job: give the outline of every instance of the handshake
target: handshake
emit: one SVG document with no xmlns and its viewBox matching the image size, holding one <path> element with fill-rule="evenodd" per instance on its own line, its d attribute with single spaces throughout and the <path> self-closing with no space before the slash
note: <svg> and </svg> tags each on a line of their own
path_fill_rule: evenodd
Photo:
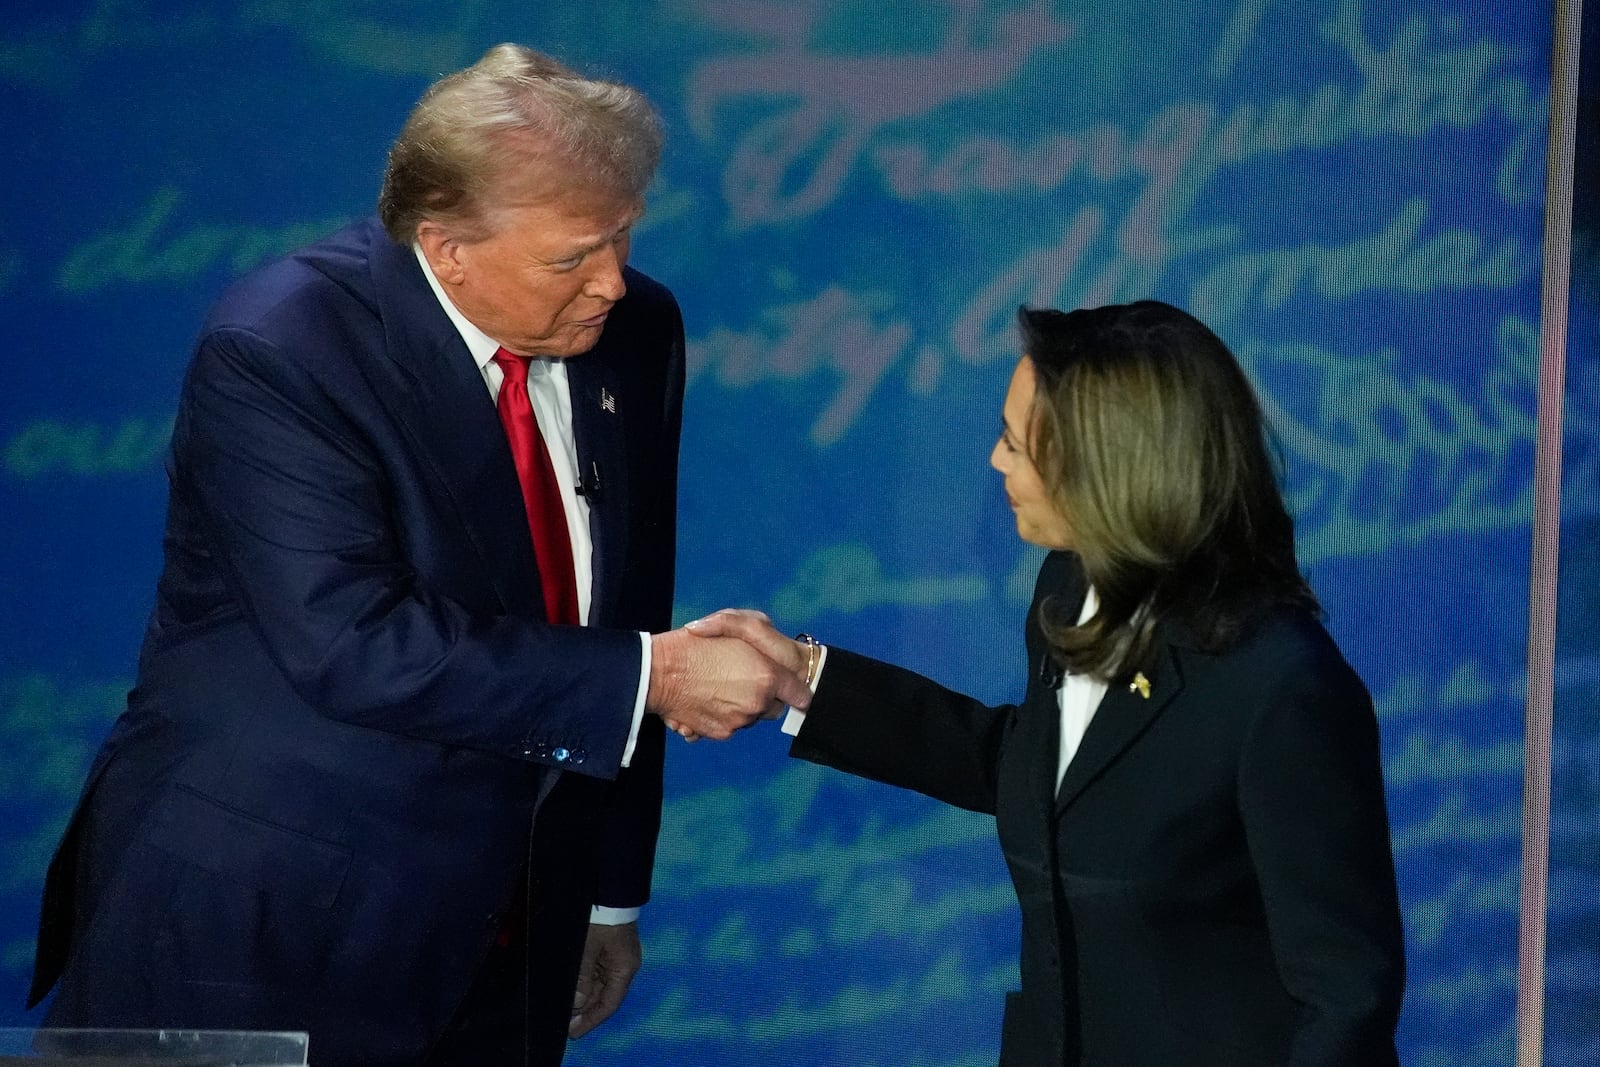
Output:
<svg viewBox="0 0 1600 1067">
<path fill-rule="evenodd" d="M 676 630 L 653 636 L 646 710 L 661 717 L 668 727 L 690 742 L 702 736 L 722 741 L 758 720 L 780 717 L 786 705 L 805 710 L 812 696 L 807 683 L 808 647 L 777 632 L 766 615 L 754 610 L 725 609 Z"/>
</svg>

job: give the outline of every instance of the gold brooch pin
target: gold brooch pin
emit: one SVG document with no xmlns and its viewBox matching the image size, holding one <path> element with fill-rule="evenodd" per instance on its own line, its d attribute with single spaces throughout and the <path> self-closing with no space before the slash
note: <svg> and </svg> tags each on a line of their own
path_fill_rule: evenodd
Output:
<svg viewBox="0 0 1600 1067">
<path fill-rule="evenodd" d="M 1150 696 L 1151 687 L 1148 678 L 1141 672 L 1136 672 L 1128 687 L 1130 692 L 1138 692 L 1142 698 L 1148 700 Z"/>
</svg>

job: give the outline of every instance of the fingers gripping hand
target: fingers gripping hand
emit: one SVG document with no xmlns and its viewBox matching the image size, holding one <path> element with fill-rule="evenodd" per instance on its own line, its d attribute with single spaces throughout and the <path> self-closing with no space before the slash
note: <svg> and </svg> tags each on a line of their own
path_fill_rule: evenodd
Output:
<svg viewBox="0 0 1600 1067">
<path fill-rule="evenodd" d="M 698 735 L 723 740 L 762 717 L 777 713 L 784 705 L 809 706 L 810 693 L 801 676 L 736 637 L 703 637 L 685 629 L 656 636 L 653 640 L 650 686 L 646 705 L 682 736 Z"/>
<path fill-rule="evenodd" d="M 767 658 L 804 680 L 808 657 L 806 646 L 779 633 L 764 613 L 749 609 L 724 609 L 688 624 L 686 628 L 700 636 L 711 637 L 736 637 L 760 652 Z"/>
<path fill-rule="evenodd" d="M 809 658 L 809 651 L 805 646 L 784 636 L 777 631 L 764 613 L 748 609 L 726 609 L 687 624 L 685 628 L 698 636 L 707 638 L 730 637 L 739 639 L 803 681 Z M 786 705 L 805 707 L 799 700 L 789 699 L 773 699 L 763 714 L 762 718 L 778 718 Z M 697 740 L 699 736 L 689 725 L 668 717 L 665 724 L 689 742 Z"/>
<path fill-rule="evenodd" d="M 691 743 L 699 740 L 700 735 L 687 725 L 666 716 L 663 720 L 667 728 L 678 734 L 685 741 Z"/>
</svg>

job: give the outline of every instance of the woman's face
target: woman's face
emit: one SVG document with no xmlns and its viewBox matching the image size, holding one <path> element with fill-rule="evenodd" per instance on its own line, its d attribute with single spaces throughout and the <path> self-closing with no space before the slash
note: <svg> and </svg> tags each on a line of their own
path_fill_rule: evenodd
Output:
<svg viewBox="0 0 1600 1067">
<path fill-rule="evenodd" d="M 1025 355 L 1019 361 L 1011 378 L 1002 413 L 1003 430 L 990 456 L 991 465 L 1003 475 L 1006 494 L 1015 515 L 1019 535 L 1023 540 L 1050 549 L 1066 549 L 1070 547 L 1066 521 L 1057 509 L 1029 455 L 1030 416 L 1036 388 L 1036 377 L 1031 359 Z"/>
</svg>

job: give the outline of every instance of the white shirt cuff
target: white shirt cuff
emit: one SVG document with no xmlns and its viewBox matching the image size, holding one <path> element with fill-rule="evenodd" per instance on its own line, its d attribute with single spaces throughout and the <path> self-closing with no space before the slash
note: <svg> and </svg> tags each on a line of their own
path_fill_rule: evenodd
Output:
<svg viewBox="0 0 1600 1067">
<path fill-rule="evenodd" d="M 630 767 L 644 713 L 652 660 L 652 647 L 650 634 L 640 631 L 642 649 L 640 674 L 631 727 L 620 763 L 622 767 Z"/>
<path fill-rule="evenodd" d="M 783 733 L 792 736 L 797 736 L 805 722 L 806 716 L 805 712 L 791 706 L 786 708 L 786 714 L 781 729 Z M 818 666 L 810 685 L 811 692 L 815 694 L 825 667 L 827 655 L 827 645 L 819 646 Z"/>
<path fill-rule="evenodd" d="M 591 924 L 613 926 L 638 922 L 642 909 L 637 907 L 629 908 L 615 908 L 596 905 L 591 908 Z"/>
</svg>

